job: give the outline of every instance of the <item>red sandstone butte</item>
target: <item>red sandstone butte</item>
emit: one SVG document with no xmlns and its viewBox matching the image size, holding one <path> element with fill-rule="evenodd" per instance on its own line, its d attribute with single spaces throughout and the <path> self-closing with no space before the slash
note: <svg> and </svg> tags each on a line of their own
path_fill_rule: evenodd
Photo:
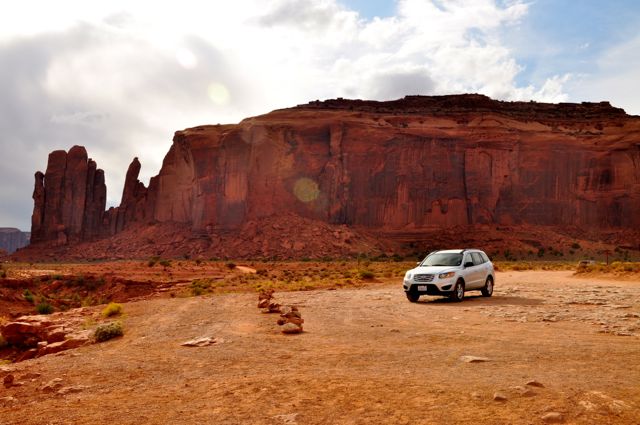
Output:
<svg viewBox="0 0 640 425">
<path fill-rule="evenodd" d="M 117 251 L 125 255 L 190 252 L 231 256 L 258 255 L 293 256 L 352 253 L 388 249 L 393 241 L 408 243 L 448 229 L 462 229 L 466 232 L 500 226 L 526 229 L 548 226 L 592 236 L 640 230 L 640 117 L 630 115 L 606 102 L 574 104 L 496 101 L 481 95 L 455 95 L 447 96 L 411 96 L 388 102 L 336 99 L 284 109 L 247 119 L 236 125 L 205 125 L 177 132 L 159 174 L 145 187 L 138 179 L 140 164 L 136 158 L 128 169 L 121 205 L 105 212 L 104 175 L 87 156 L 82 146 L 50 154 L 46 174 L 36 173 L 32 235 L 34 246 L 66 245 L 70 248 L 81 242 L 94 241 L 83 245 L 82 251 L 98 258 Z"/>
</svg>

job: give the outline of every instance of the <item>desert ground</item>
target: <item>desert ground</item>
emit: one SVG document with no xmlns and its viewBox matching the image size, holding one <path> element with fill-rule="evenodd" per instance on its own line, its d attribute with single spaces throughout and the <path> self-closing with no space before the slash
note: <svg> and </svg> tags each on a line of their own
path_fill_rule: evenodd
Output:
<svg viewBox="0 0 640 425">
<path fill-rule="evenodd" d="M 0 424 L 330 424 L 472 424 L 537 424 L 557 422 L 572 424 L 640 424 L 640 280 L 637 276 L 575 275 L 573 270 L 499 270 L 493 298 L 470 292 L 461 304 L 437 297 L 422 297 L 418 303 L 408 303 L 400 286 L 403 264 L 393 264 L 384 270 L 368 264 L 376 276 L 344 276 L 340 284 L 295 284 L 295 292 L 273 283 L 277 302 L 298 307 L 305 321 L 303 334 L 283 335 L 276 323 L 278 315 L 262 313 L 257 307 L 257 285 L 238 291 L 252 267 L 211 266 L 210 275 L 225 276 L 230 285 L 212 284 L 199 291 L 174 266 L 173 279 L 180 282 L 143 296 L 131 297 L 123 305 L 124 337 L 21 362 L 0 364 L 0 376 L 12 374 L 19 385 L 0 389 Z M 200 347 L 186 347 L 184 341 L 210 336 L 215 343 Z M 123 266 L 91 265 L 107 275 Z M 139 273 L 168 273 L 157 266 L 144 266 Z M 103 305 L 79 309 L 97 317 Z M 308 265 L 325 269 L 329 282 L 334 264 Z M 294 268 L 299 275 L 307 266 L 299 262 Z M 21 273 L 11 268 L 9 276 Z"/>
</svg>

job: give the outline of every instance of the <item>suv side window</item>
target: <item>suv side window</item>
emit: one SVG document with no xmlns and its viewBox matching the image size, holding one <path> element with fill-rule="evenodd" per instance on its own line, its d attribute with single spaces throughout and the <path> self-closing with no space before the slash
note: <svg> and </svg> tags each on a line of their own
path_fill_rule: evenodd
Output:
<svg viewBox="0 0 640 425">
<path fill-rule="evenodd" d="M 482 257 L 484 261 L 484 262 L 488 262 L 489 260 L 488 256 L 483 252 L 480 253 L 480 254 Z"/>
<path fill-rule="evenodd" d="M 474 265 L 479 265 L 483 263 L 484 263 L 483 259 L 479 253 L 475 252 L 474 252 L 470 254 L 472 255 Z"/>
<path fill-rule="evenodd" d="M 471 255 L 471 253 L 468 253 L 464 255 L 464 260 L 463 265 L 469 263 L 473 263 L 473 259 Z"/>
</svg>

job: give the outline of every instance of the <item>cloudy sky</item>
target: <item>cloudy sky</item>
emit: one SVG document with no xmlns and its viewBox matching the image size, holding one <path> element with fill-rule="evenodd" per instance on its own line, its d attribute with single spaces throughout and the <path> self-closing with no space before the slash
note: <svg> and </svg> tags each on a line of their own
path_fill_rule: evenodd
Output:
<svg viewBox="0 0 640 425">
<path fill-rule="evenodd" d="M 118 205 L 127 166 L 135 155 L 143 162 L 141 176 L 144 182 L 157 173 L 175 130 L 202 124 L 233 123 L 245 117 L 314 100 L 339 97 L 389 100 L 409 94 L 438 94 L 478 92 L 503 100 L 534 100 L 551 102 L 608 100 L 632 114 L 640 114 L 640 1 L 630 0 L 260 0 L 155 2 L 138 0 L 111 0 L 105 3 L 82 0 L 0 1 L 0 145 L 2 152 L 0 175 L 0 227 L 30 228 L 34 171 L 45 170 L 48 152 L 78 144 L 86 146 L 90 155 L 106 173 L 109 205 Z"/>
</svg>

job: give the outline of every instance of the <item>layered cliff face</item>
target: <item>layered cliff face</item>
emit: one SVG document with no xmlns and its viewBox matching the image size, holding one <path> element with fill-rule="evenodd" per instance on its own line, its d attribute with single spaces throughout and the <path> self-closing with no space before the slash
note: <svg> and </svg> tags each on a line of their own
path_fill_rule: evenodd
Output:
<svg viewBox="0 0 640 425">
<path fill-rule="evenodd" d="M 239 125 L 203 126 L 177 132 L 158 176 L 151 179 L 148 189 L 137 179 L 141 164 L 135 159 L 128 171 L 121 207 L 104 213 L 103 177 L 81 147 L 51 154 L 46 175 L 36 174 L 33 241 L 62 241 L 61 233 L 70 241 L 88 240 L 116 234 L 128 228 L 153 223 L 174 223 L 204 237 L 203 250 L 215 248 L 215 235 L 243 232 L 246 224 L 289 215 L 314 222 L 338 225 L 404 241 L 440 229 L 486 225 L 574 227 L 592 234 L 640 229 L 640 118 L 630 116 L 606 103 L 553 105 L 528 102 L 500 102 L 478 95 L 430 97 L 414 96 L 391 102 L 336 100 L 312 103 L 244 120 Z"/>
</svg>

